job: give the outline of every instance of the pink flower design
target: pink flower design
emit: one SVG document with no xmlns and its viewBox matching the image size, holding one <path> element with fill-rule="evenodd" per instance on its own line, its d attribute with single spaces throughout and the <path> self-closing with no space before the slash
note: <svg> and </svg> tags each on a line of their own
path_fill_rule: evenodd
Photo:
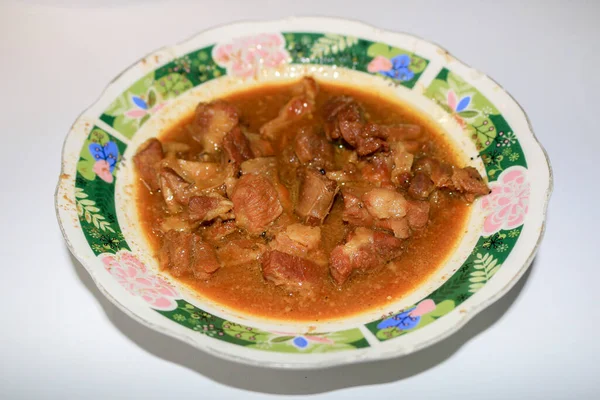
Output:
<svg viewBox="0 0 600 400">
<path fill-rule="evenodd" d="M 368 72 L 375 73 L 382 71 L 388 71 L 392 69 L 392 63 L 388 58 L 381 56 L 377 56 L 368 64 L 367 68 Z"/>
<path fill-rule="evenodd" d="M 135 296 L 139 296 L 153 308 L 159 310 L 168 311 L 177 308 L 177 304 L 176 300 L 179 296 L 178 292 L 166 281 L 162 278 L 148 271 L 145 265 L 139 260 L 129 250 L 121 250 L 115 254 L 106 253 L 99 255 L 106 269 L 117 281 L 122 286 L 130 293 Z"/>
<path fill-rule="evenodd" d="M 108 183 L 112 183 L 114 179 L 114 178 L 110 170 L 110 166 L 107 160 L 100 160 L 95 163 L 93 167 L 93 171 L 103 180 Z"/>
<path fill-rule="evenodd" d="M 503 171 L 495 182 L 490 183 L 491 193 L 483 198 L 480 203 L 484 211 L 487 215 L 484 222 L 483 235 L 488 236 L 494 234 L 502 229 L 506 230 L 513 229 L 522 225 L 528 210 L 528 206 L 530 193 L 530 186 L 527 176 L 527 169 L 521 166 L 513 166 Z"/>
<path fill-rule="evenodd" d="M 281 34 L 275 33 L 264 33 L 253 36 L 249 36 L 235 39 L 232 42 L 215 46 L 212 56 L 216 63 L 220 66 L 227 69 L 227 74 L 245 78 L 254 76 L 263 68 L 271 68 L 276 67 L 287 62 L 290 56 L 288 52 L 284 49 L 285 40 Z"/>
</svg>

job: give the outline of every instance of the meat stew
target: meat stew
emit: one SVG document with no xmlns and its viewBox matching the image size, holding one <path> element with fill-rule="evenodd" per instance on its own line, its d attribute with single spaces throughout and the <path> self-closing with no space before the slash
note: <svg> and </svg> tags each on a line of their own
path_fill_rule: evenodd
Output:
<svg viewBox="0 0 600 400">
<path fill-rule="evenodd" d="M 417 287 L 442 264 L 462 236 L 472 201 L 490 190 L 476 169 L 463 165 L 461 159 L 436 125 L 406 106 L 357 88 L 321 83 L 307 77 L 294 84 L 275 84 L 237 93 L 209 103 L 199 103 L 194 113 L 160 136 L 144 143 L 133 158 L 139 179 L 136 190 L 140 220 L 162 269 L 195 289 L 200 294 L 228 307 L 269 318 L 302 321 L 315 321 L 346 317 L 396 300 Z"/>
</svg>

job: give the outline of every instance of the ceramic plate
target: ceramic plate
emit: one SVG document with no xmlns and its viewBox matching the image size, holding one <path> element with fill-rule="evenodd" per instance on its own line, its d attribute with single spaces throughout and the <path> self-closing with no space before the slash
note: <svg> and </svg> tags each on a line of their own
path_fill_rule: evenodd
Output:
<svg viewBox="0 0 600 400">
<path fill-rule="evenodd" d="M 62 157 L 62 169 L 56 194 L 56 205 L 59 221 L 69 248 L 88 271 L 102 292 L 125 313 L 151 328 L 180 339 L 214 355 L 243 363 L 282 368 L 315 368 L 405 355 L 443 339 L 511 288 L 530 265 L 543 234 L 546 208 L 552 185 L 551 171 L 546 155 L 534 135 L 524 112 L 509 94 L 488 77 L 457 60 L 445 50 L 429 42 L 407 34 L 387 32 L 356 22 L 326 18 L 293 18 L 276 21 L 233 24 L 206 31 L 182 43 L 148 55 L 111 82 L 98 101 L 79 117 L 66 137 Z M 292 81 L 303 75 L 360 86 L 409 104 L 440 124 L 450 139 L 488 179 L 493 193 L 475 202 L 466 233 L 449 259 L 429 280 L 407 296 L 391 301 L 387 306 L 342 320 L 318 323 L 284 323 L 243 314 L 204 299 L 160 273 L 140 229 L 133 200 L 131 157 L 145 140 L 160 133 L 197 104 L 237 90 L 275 81 Z"/>
</svg>

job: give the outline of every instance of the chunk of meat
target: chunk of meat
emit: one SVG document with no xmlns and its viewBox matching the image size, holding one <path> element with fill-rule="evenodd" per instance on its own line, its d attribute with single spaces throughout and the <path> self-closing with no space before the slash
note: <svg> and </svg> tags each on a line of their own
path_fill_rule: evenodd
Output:
<svg viewBox="0 0 600 400">
<path fill-rule="evenodd" d="M 330 272 L 334 280 L 338 285 L 342 285 L 350 276 L 353 272 L 362 273 L 369 273 L 379 269 L 387 263 L 400 255 L 402 251 L 402 240 L 388 234 L 361 227 L 360 227 L 349 233 L 345 244 L 337 245 L 330 254 Z"/>
<path fill-rule="evenodd" d="M 378 187 L 394 187 L 394 186 L 391 180 L 391 176 L 393 167 L 393 159 L 388 153 L 377 153 L 371 157 L 366 161 L 360 161 L 358 165 L 363 179 L 372 184 Z"/>
<path fill-rule="evenodd" d="M 406 216 L 408 204 L 407 201 L 402 194 L 392 189 L 376 188 L 369 191 L 362 196 L 362 199 L 368 212 L 374 217 L 379 219 L 398 218 Z"/>
<path fill-rule="evenodd" d="M 397 218 L 380 220 L 376 221 L 375 226 L 378 228 L 388 230 L 392 232 L 396 238 L 403 239 L 410 237 L 411 233 L 409 222 L 408 218 L 405 217 L 401 218 Z"/>
<path fill-rule="evenodd" d="M 325 121 L 325 130 L 328 140 L 334 140 L 338 139 L 342 136 L 337 121 L 338 114 L 348 106 L 354 102 L 353 98 L 346 96 L 336 96 L 327 101 L 322 108 L 322 115 Z"/>
<path fill-rule="evenodd" d="M 276 235 L 274 240 L 269 243 L 270 249 L 293 255 L 300 257 L 307 257 L 308 253 L 319 248 L 321 237 L 320 227 L 315 227 L 307 226 L 302 224 L 296 223 L 287 226 L 285 230 L 280 232 Z"/>
<path fill-rule="evenodd" d="M 280 111 L 277 117 L 263 125 L 260 129 L 260 134 L 264 137 L 272 140 L 276 139 L 280 131 L 295 122 L 312 113 L 315 108 L 315 96 L 318 91 L 318 87 L 315 80 L 311 78 L 303 78 L 297 86 L 293 90 L 294 95 Z"/>
<path fill-rule="evenodd" d="M 248 239 L 240 239 L 228 241 L 226 245 L 218 249 L 217 252 L 220 259 L 224 266 L 231 267 L 243 265 L 259 261 L 262 256 L 267 249 L 267 248 L 264 244 Z"/>
<path fill-rule="evenodd" d="M 159 254 L 159 258 L 161 269 L 169 271 L 173 276 L 177 277 L 192 276 L 197 279 L 207 279 L 222 266 L 213 247 L 209 244 L 204 242 L 199 234 L 174 231 L 169 231 L 163 237 L 163 244 Z"/>
<path fill-rule="evenodd" d="M 319 89 L 317 82 L 311 77 L 303 77 L 297 84 L 296 83 L 292 89 L 293 95 L 305 95 L 310 99 L 314 101 L 318 93 Z"/>
<path fill-rule="evenodd" d="M 434 186 L 438 188 L 444 188 L 462 193 L 467 201 L 472 201 L 478 196 L 484 195 L 489 193 L 489 187 L 477 170 L 472 167 L 459 168 L 449 165 L 431 157 L 423 157 L 414 162 L 413 170 L 427 175 L 432 181 Z"/>
<path fill-rule="evenodd" d="M 187 204 L 189 202 L 190 194 L 190 184 L 170 169 L 162 168 L 159 179 L 161 192 L 169 213 L 177 213 L 182 211 L 182 206 Z"/>
<path fill-rule="evenodd" d="M 216 220 L 211 224 L 203 229 L 202 234 L 203 239 L 207 242 L 214 245 L 218 243 L 225 238 L 230 235 L 234 233 L 238 230 L 234 220 L 230 220 L 224 221 L 220 220 Z"/>
<path fill-rule="evenodd" d="M 246 161 L 241 164 L 241 170 L 242 174 L 264 174 L 268 176 L 272 176 L 277 174 L 277 161 L 275 157 L 261 157 L 257 158 L 254 158 Z"/>
<path fill-rule="evenodd" d="M 335 181 L 330 180 L 315 169 L 303 167 L 299 171 L 300 188 L 295 211 L 307 224 L 314 225 L 321 224 L 331 209 L 335 196 L 339 189 Z"/>
<path fill-rule="evenodd" d="M 418 229 L 422 228 L 426 226 L 429 220 L 430 203 L 428 201 L 408 200 L 407 216 L 407 220 L 410 228 L 414 229 Z"/>
<path fill-rule="evenodd" d="M 387 145 L 386 138 L 388 134 L 386 126 L 366 122 L 363 115 L 363 111 L 359 104 L 349 97 L 343 96 L 330 99 L 323 107 L 323 116 L 325 120 L 325 131 L 329 140 L 333 140 L 342 138 L 351 146 L 355 148 L 359 156 L 363 156 L 371 154 L 381 149 L 387 150 Z"/>
<path fill-rule="evenodd" d="M 389 147 L 387 141 L 386 142 L 387 131 L 386 127 L 378 124 L 370 123 L 366 123 L 363 127 L 357 139 L 356 151 L 359 156 L 369 155 L 381 149 L 387 151 Z"/>
<path fill-rule="evenodd" d="M 436 188 L 445 188 L 452 187 L 452 183 L 453 167 L 434 158 L 430 157 L 422 157 L 415 161 L 413 171 L 418 172 L 423 172 L 429 176 Z"/>
<path fill-rule="evenodd" d="M 362 194 L 353 189 L 343 189 L 342 193 L 344 205 L 342 217 L 343 220 L 353 225 L 371 227 L 374 223 L 374 217 L 368 212 L 364 203 L 361 198 Z"/>
<path fill-rule="evenodd" d="M 395 185 L 402 186 L 410 177 L 414 156 L 406 150 L 405 146 L 400 142 L 395 142 L 389 145 L 392 156 L 393 166 L 391 173 L 391 180 Z"/>
<path fill-rule="evenodd" d="M 287 212 L 291 212 L 293 206 L 290 193 L 286 186 L 283 185 L 279 179 L 277 159 L 274 157 L 262 157 L 245 161 L 241 166 L 241 171 L 243 175 L 250 174 L 260 174 L 265 176 L 270 180 L 277 192 L 279 200 L 283 208 Z"/>
<path fill-rule="evenodd" d="M 219 217 L 222 219 L 229 219 L 234 216 L 230 212 L 233 207 L 233 203 L 217 193 L 212 193 L 207 195 L 191 197 L 188 204 L 189 210 L 189 219 L 192 221 L 209 221 Z"/>
<path fill-rule="evenodd" d="M 160 184 L 159 177 L 160 167 L 159 163 L 163 159 L 164 155 L 162 145 L 160 141 L 154 138 L 153 138 L 146 141 L 141 147 L 133 158 L 138 173 L 140 177 L 150 190 L 154 192 L 160 189 Z"/>
<path fill-rule="evenodd" d="M 254 155 L 251 149 L 249 141 L 240 128 L 236 126 L 225 135 L 223 139 L 223 149 L 227 162 L 239 165 L 244 161 L 253 158 Z"/>
<path fill-rule="evenodd" d="M 229 166 L 224 167 L 216 163 L 210 162 L 202 162 L 171 158 L 165 159 L 161 162 L 161 166 L 171 170 L 187 182 L 194 185 L 194 189 L 198 191 L 213 189 L 222 185 L 227 177 L 234 174 L 233 168 Z"/>
<path fill-rule="evenodd" d="M 262 259 L 262 271 L 264 279 L 271 282 L 277 286 L 284 286 L 289 290 L 309 290 L 314 285 L 318 284 L 324 277 L 321 267 L 312 261 L 276 250 L 271 250 L 264 255 Z"/>
<path fill-rule="evenodd" d="M 360 172 L 356 164 L 352 163 L 347 163 L 342 170 L 328 171 L 326 173 L 326 177 L 339 183 L 343 183 L 352 182 L 356 181 L 360 179 Z"/>
<path fill-rule="evenodd" d="M 390 125 L 386 127 L 386 139 L 390 142 L 408 141 L 413 140 L 418 140 L 423 138 L 422 130 L 419 125 L 411 124 L 398 124 L 394 125 Z"/>
<path fill-rule="evenodd" d="M 408 207 L 407 200 L 399 193 L 391 189 L 377 189 L 367 190 L 355 188 L 344 188 L 342 192 L 344 203 L 342 218 L 350 224 L 355 226 L 384 229 L 393 232 L 395 237 L 403 239 L 410 237 L 410 231 L 407 218 L 405 216 L 405 211 Z M 388 210 L 385 205 L 387 201 L 392 203 Z M 396 193 L 403 198 L 397 197 L 396 199 Z M 372 212 L 368 211 L 370 207 Z"/>
<path fill-rule="evenodd" d="M 304 164 L 310 163 L 312 166 L 328 169 L 332 168 L 334 159 L 334 152 L 333 147 L 324 136 L 318 134 L 313 127 L 306 127 L 300 129 L 295 139 L 294 146 L 295 152 L 300 162 Z"/>
<path fill-rule="evenodd" d="M 452 183 L 455 189 L 456 190 L 462 193 L 467 201 L 471 202 L 478 196 L 486 195 L 490 193 L 490 190 L 487 184 L 476 169 L 472 167 L 466 167 L 461 169 L 455 168 L 452 177 Z"/>
<path fill-rule="evenodd" d="M 204 151 L 211 153 L 217 152 L 222 146 L 223 139 L 228 132 L 238 125 L 239 119 L 239 113 L 235 107 L 224 101 L 219 100 L 209 103 L 199 103 L 195 111 L 195 115 L 193 125 L 193 132 L 192 137 L 197 141 L 202 144 Z"/>
<path fill-rule="evenodd" d="M 268 140 L 262 138 L 259 134 L 251 133 L 246 133 L 246 137 L 248 138 L 250 149 L 252 153 L 255 157 L 267 157 L 275 155 L 275 151 L 272 143 Z"/>
<path fill-rule="evenodd" d="M 281 215 L 283 208 L 280 202 L 278 192 L 270 179 L 261 174 L 248 174 L 242 176 L 238 181 L 232 191 L 231 198 L 234 205 L 233 207 L 236 217 L 236 222 L 238 226 L 245 229 L 251 234 L 256 235 L 262 233 L 267 226 Z"/>
<path fill-rule="evenodd" d="M 433 182 L 426 173 L 422 172 L 416 172 L 410 183 L 410 186 L 407 193 L 416 199 L 427 199 L 432 192 L 434 191 L 435 187 Z"/>
</svg>

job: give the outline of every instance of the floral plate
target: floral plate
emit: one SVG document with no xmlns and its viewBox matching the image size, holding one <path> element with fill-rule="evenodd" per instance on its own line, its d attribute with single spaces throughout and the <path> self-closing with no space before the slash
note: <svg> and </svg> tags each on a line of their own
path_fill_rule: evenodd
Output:
<svg viewBox="0 0 600 400">
<path fill-rule="evenodd" d="M 206 31 L 185 42 L 150 54 L 113 80 L 98 101 L 78 118 L 65 140 L 62 159 L 62 170 L 56 193 L 56 211 L 67 244 L 103 292 L 120 309 L 142 323 L 220 357 L 249 364 L 285 368 L 315 368 L 405 355 L 438 341 L 460 328 L 474 315 L 508 291 L 529 267 L 541 240 L 552 181 L 548 158 L 534 135 L 524 112 L 509 94 L 488 77 L 458 61 L 442 48 L 411 35 L 387 32 L 356 22 L 327 18 L 294 18 L 268 22 L 238 23 Z M 387 306 L 346 319 L 313 324 L 282 322 L 245 315 L 203 298 L 160 273 L 140 230 L 132 195 L 133 172 L 129 161 L 139 145 L 193 110 L 196 103 L 267 82 L 295 80 L 306 74 L 322 80 L 361 86 L 402 101 L 430 116 L 489 181 L 493 193 L 475 202 L 467 231 L 448 261 L 424 284 L 405 297 L 392 300 Z"/>
</svg>

